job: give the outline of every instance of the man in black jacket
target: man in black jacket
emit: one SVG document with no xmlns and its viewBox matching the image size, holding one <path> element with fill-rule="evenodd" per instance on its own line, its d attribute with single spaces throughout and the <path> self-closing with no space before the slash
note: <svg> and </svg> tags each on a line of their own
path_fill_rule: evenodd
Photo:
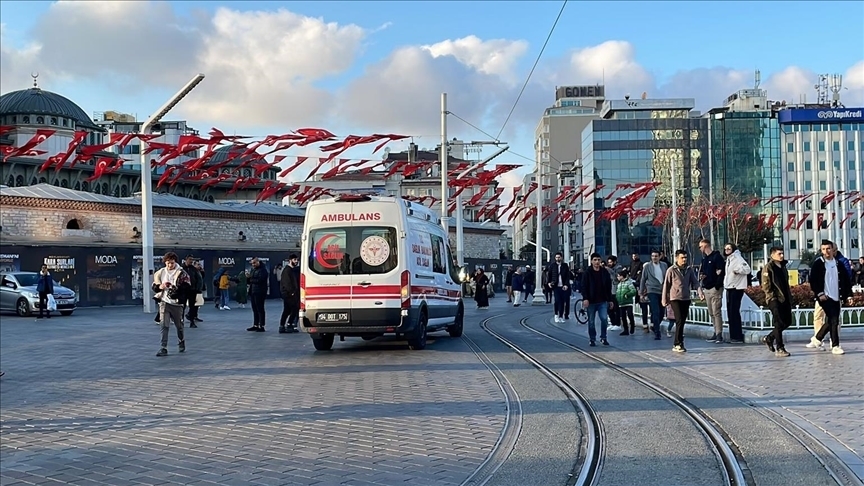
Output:
<svg viewBox="0 0 864 486">
<path fill-rule="evenodd" d="M 840 345 L 839 335 L 841 304 L 844 300 L 851 300 L 852 294 L 852 286 L 850 277 L 843 265 L 835 257 L 837 252 L 835 244 L 828 240 L 822 240 L 821 247 L 822 256 L 818 258 L 812 263 L 809 281 L 816 299 L 824 311 L 825 317 L 822 326 L 814 337 L 811 337 L 811 344 L 818 349 L 824 349 L 822 342 L 826 334 L 830 333 L 832 353 L 838 355 L 845 354 Z"/>
<path fill-rule="evenodd" d="M 591 257 L 591 267 L 583 273 L 582 284 L 583 308 L 587 310 L 589 327 L 588 327 L 590 346 L 595 346 L 596 333 L 595 318 L 599 313 L 601 323 L 601 331 L 600 338 L 602 345 L 609 345 L 607 338 L 608 310 L 615 305 L 615 297 L 612 292 L 612 283 L 610 274 L 602 264 L 602 257 L 595 252 Z"/>
<path fill-rule="evenodd" d="M 547 286 L 554 292 L 554 304 L 555 322 L 564 322 L 565 310 L 565 299 L 569 299 L 570 291 L 570 283 L 572 279 L 569 267 L 567 263 L 563 261 L 563 255 L 560 251 L 555 254 L 555 261 L 548 266 L 548 275 Z"/>
<path fill-rule="evenodd" d="M 190 281 L 190 287 L 185 304 L 186 308 L 186 317 L 189 322 L 189 328 L 197 328 L 197 322 L 201 321 L 198 316 L 197 296 L 203 292 L 203 277 L 195 265 L 195 261 L 193 256 L 187 255 L 182 267 L 189 277 Z"/>
<path fill-rule="evenodd" d="M 249 293 L 250 301 L 253 312 L 253 326 L 247 329 L 247 331 L 265 332 L 265 301 L 269 287 L 269 273 L 266 268 L 256 256 L 251 261 L 252 269 L 248 280 L 249 284 Z"/>
<path fill-rule="evenodd" d="M 761 342 L 767 346 L 771 352 L 775 352 L 775 357 L 789 357 L 790 353 L 785 350 L 782 332 L 792 324 L 792 299 L 788 273 L 786 266 L 787 262 L 784 257 L 784 249 L 780 247 L 772 247 L 769 252 L 771 260 L 761 269 L 761 288 L 765 294 L 766 302 L 772 314 L 773 320 L 773 331 L 762 338 Z"/>
<path fill-rule="evenodd" d="M 699 243 L 699 248 L 704 257 L 700 266 L 698 275 L 704 295 L 707 308 L 713 324 L 714 329 L 712 337 L 705 341 L 716 343 L 723 343 L 723 324 L 722 305 L 725 274 L 725 260 L 719 251 L 713 250 L 710 241 L 703 238 Z"/>
<path fill-rule="evenodd" d="M 300 301 L 299 268 L 299 256 L 292 253 L 289 257 L 288 265 L 283 268 L 280 279 L 280 289 L 283 302 L 283 310 L 280 321 L 279 333 L 290 333 L 299 332 L 297 325 Z"/>
</svg>

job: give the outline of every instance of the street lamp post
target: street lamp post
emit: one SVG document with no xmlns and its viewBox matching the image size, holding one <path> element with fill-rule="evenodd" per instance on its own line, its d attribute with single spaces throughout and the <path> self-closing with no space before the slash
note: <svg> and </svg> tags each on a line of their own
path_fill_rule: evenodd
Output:
<svg viewBox="0 0 864 486">
<path fill-rule="evenodd" d="M 672 235 L 673 244 L 671 250 L 673 253 L 680 248 L 680 232 L 678 224 L 677 205 L 677 183 L 675 166 L 677 161 L 677 157 L 670 157 L 670 166 L 671 170 L 670 172 L 671 182 L 670 186 L 671 192 L 672 220 L 673 224 Z"/>
<path fill-rule="evenodd" d="M 543 191 L 542 164 L 538 159 L 537 166 L 537 184 L 536 229 L 535 242 L 536 240 L 535 263 L 535 292 L 532 301 L 532 305 L 545 305 L 546 301 L 542 286 L 542 253 L 541 249 L 543 240 L 542 233 Z"/>
<path fill-rule="evenodd" d="M 449 235 L 448 207 L 448 183 L 447 179 L 448 175 L 448 161 L 447 124 L 447 93 L 441 93 L 441 143 L 439 157 L 441 176 L 441 223 L 445 231 L 445 234 Z"/>
<path fill-rule="evenodd" d="M 153 272 L 153 218 L 152 195 L 152 171 L 146 155 L 146 142 L 142 139 L 140 143 L 141 185 L 142 230 L 142 265 L 143 305 L 145 313 L 152 313 L 156 310 L 150 279 Z M 143 123 L 140 129 L 140 133 L 146 135 L 154 125 L 160 121 L 165 115 L 203 80 L 205 76 L 199 73 L 194 77 L 156 112 Z"/>
</svg>

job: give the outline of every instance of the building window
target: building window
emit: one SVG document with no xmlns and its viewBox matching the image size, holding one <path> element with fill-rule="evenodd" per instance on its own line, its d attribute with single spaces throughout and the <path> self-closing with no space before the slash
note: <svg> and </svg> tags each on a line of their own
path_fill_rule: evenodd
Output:
<svg viewBox="0 0 864 486">
<path fill-rule="evenodd" d="M 813 239 L 808 239 L 807 242 L 807 248 L 813 248 Z"/>
<path fill-rule="evenodd" d="M 30 117 L 28 116 L 23 116 L 22 121 L 23 123 L 28 124 L 30 123 Z"/>
<path fill-rule="evenodd" d="M 812 190 L 812 182 L 810 181 L 805 181 L 804 189 L 809 192 L 810 191 Z"/>
<path fill-rule="evenodd" d="M 840 169 L 840 161 L 837 159 L 835 159 L 834 162 L 834 168 L 836 169 Z"/>
<path fill-rule="evenodd" d="M 58 125 L 58 118 L 56 117 L 51 117 L 50 120 L 50 124 L 53 125 Z"/>
<path fill-rule="evenodd" d="M 826 165 L 825 161 L 819 161 L 819 170 L 821 171 L 825 171 L 826 169 Z"/>
<path fill-rule="evenodd" d="M 795 170 L 795 163 L 793 162 L 788 162 L 787 165 L 787 171 L 790 172 L 794 172 Z"/>
<path fill-rule="evenodd" d="M 63 118 L 62 121 L 62 125 L 63 127 L 67 127 L 68 125 L 68 120 L 65 118 Z"/>
<path fill-rule="evenodd" d="M 851 246 L 854 250 L 855 249 L 859 248 L 859 241 L 857 238 L 853 238 L 852 240 L 851 238 Z"/>
<path fill-rule="evenodd" d="M 848 159 L 848 170 L 854 171 L 856 166 L 855 161 L 854 159 L 850 159 L 849 161 Z"/>
<path fill-rule="evenodd" d="M 795 182 L 793 181 L 789 181 L 788 184 L 788 191 L 791 192 L 795 192 Z"/>
<path fill-rule="evenodd" d="M 36 124 L 44 124 L 44 117 L 40 116 L 36 118 Z"/>
<path fill-rule="evenodd" d="M 818 144 L 818 151 L 820 152 L 824 152 L 825 150 L 825 142 L 823 141 L 819 141 Z"/>
<path fill-rule="evenodd" d="M 833 141 L 832 144 L 832 150 L 835 151 L 839 151 L 840 149 L 840 142 L 838 141 Z"/>
<path fill-rule="evenodd" d="M 857 186 L 856 182 L 858 182 L 854 179 L 850 179 L 848 182 L 848 186 L 849 190 L 857 190 Z"/>
<path fill-rule="evenodd" d="M 791 250 L 796 250 L 797 248 L 797 240 L 793 240 L 795 239 L 789 241 L 789 246 Z"/>
<path fill-rule="evenodd" d="M 819 187 L 821 191 L 823 191 L 827 190 L 827 186 L 826 181 L 820 181 L 819 183 Z"/>
<path fill-rule="evenodd" d="M 811 149 L 811 144 L 809 141 L 805 141 L 803 144 L 803 149 L 805 152 L 809 152 Z"/>
<path fill-rule="evenodd" d="M 790 211 L 795 209 L 796 205 L 797 204 L 793 201 L 790 201 L 788 207 Z"/>
<path fill-rule="evenodd" d="M 847 150 L 850 151 L 854 152 L 855 148 L 855 146 L 854 141 L 847 141 Z"/>
<path fill-rule="evenodd" d="M 812 165 L 811 161 L 804 161 L 804 168 L 805 172 L 810 172 L 812 169 Z"/>
<path fill-rule="evenodd" d="M 805 224 L 805 228 L 808 230 L 814 229 L 813 228 L 813 221 L 811 220 L 807 220 Z"/>
<path fill-rule="evenodd" d="M 787 153 L 793 153 L 794 151 L 794 143 L 792 142 L 788 142 L 787 145 Z"/>
</svg>

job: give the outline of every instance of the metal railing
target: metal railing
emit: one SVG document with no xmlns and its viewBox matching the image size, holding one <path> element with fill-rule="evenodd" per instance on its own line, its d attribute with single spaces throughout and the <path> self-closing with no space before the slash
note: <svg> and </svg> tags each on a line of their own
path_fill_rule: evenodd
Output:
<svg viewBox="0 0 864 486">
<path fill-rule="evenodd" d="M 742 327 L 746 330 L 760 330 L 773 328 L 773 316 L 769 310 L 764 308 L 741 309 Z M 792 324 L 788 329 L 812 329 L 814 320 L 814 308 L 799 308 L 792 309 Z M 848 307 L 841 309 L 840 322 L 842 327 L 864 327 L 864 307 Z M 707 307 L 697 304 L 690 307 L 689 314 L 687 322 L 709 326 L 714 325 Z M 725 308 L 722 308 L 724 323 L 728 323 L 728 316 Z M 639 306 L 634 306 L 634 314 L 641 316 L 641 310 Z"/>
</svg>

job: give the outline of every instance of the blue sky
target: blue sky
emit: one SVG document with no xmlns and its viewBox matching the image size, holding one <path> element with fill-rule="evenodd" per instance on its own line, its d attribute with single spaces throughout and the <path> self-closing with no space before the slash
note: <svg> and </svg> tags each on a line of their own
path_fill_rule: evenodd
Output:
<svg viewBox="0 0 864 486">
<path fill-rule="evenodd" d="M 770 93 L 788 100 L 813 83 L 807 78 L 819 73 L 846 73 L 855 66 L 864 72 L 864 2 L 569 2 L 543 57 L 534 96 L 525 94 L 512 132 L 506 134 L 517 152 L 532 156 L 532 130 L 545 107 L 552 102 L 552 84 L 588 84 L 600 81 L 596 70 L 567 64 L 572 51 L 621 40 L 633 50 L 594 62 L 609 62 L 607 93 L 621 95 L 632 78 L 642 76 L 647 91 L 676 96 L 676 88 L 687 90 L 681 96 L 697 96 L 697 104 L 704 110 L 737 89 L 750 87 L 753 69 L 760 69 Z M 339 108 L 345 99 L 336 94 L 350 89 L 352 100 L 362 96 L 361 78 L 377 75 L 387 66 L 404 75 L 403 69 L 422 71 L 414 64 L 401 69 L 398 64 L 385 64 L 394 50 L 475 36 L 481 40 L 527 41 L 527 48 L 510 70 L 511 83 L 499 83 L 489 76 L 450 79 L 444 86 L 462 91 L 465 100 L 483 96 L 483 103 L 499 105 L 494 110 L 483 106 L 460 106 L 458 92 L 451 95 L 457 104 L 452 109 L 494 134 L 500 127 L 561 6 L 561 2 L 168 2 L 178 20 L 176 31 L 205 30 L 219 6 L 239 13 L 258 11 L 271 14 L 281 8 L 342 26 L 354 24 L 365 31 L 352 59 L 339 68 L 316 77 L 305 87 L 335 93 L 329 103 L 336 106 L 326 121 L 311 118 L 308 124 L 321 123 L 354 133 L 388 129 L 396 133 L 410 129 L 434 133 L 438 123 L 431 108 L 411 113 L 410 104 L 378 118 L 354 115 L 376 109 L 374 105 Z M 73 9 L 80 17 L 52 14 L 60 10 L 50 2 L 0 2 L 0 19 L 4 25 L 2 93 L 30 84 L 27 73 L 40 68 L 58 72 L 42 75 L 43 87 L 72 98 L 88 112 L 113 109 L 145 116 L 180 87 L 176 81 L 161 83 L 142 79 L 134 74 L 135 64 L 128 58 L 98 59 L 106 44 L 128 42 L 127 53 L 153 45 L 144 34 L 162 35 L 173 27 L 145 24 L 138 33 L 142 38 L 124 39 L 119 25 L 136 21 L 140 15 L 123 9 L 142 7 L 115 5 L 117 13 L 107 14 L 105 5 L 92 4 Z M 211 126 L 258 133 L 284 133 L 281 119 L 262 116 L 261 123 L 238 121 L 197 99 L 200 106 L 177 107 L 177 115 L 188 116 L 193 125 L 205 130 Z M 91 71 L 62 65 L 64 42 L 52 41 L 45 25 L 93 40 L 86 45 Z M 280 89 L 278 78 L 265 86 L 244 80 L 249 91 L 273 89 L 273 99 L 285 100 L 285 109 L 297 115 L 283 123 L 302 123 L 302 108 L 311 91 Z M 232 83 L 218 78 L 236 74 L 228 71 L 207 72 L 199 96 L 230 98 Z M 437 104 L 440 89 L 433 79 L 426 86 L 418 80 L 409 97 Z M 165 72 L 180 78 L 198 67 L 174 61 L 171 50 L 159 54 L 165 58 Z M 451 135 L 467 139 L 487 138 L 453 120 Z M 238 103 L 260 106 L 262 98 L 238 96 Z M 34 43 L 45 46 L 39 54 L 27 54 L 22 50 Z M 431 64 L 426 77 L 442 71 L 449 65 Z M 853 84 L 849 96 L 861 102 L 863 94 Z M 456 76 L 463 72 L 454 68 L 441 76 Z M 102 15 L 82 15 L 87 7 Z M 421 129 L 415 118 L 421 116 L 427 119 Z M 864 73 L 850 81 L 864 84 Z M 524 162 L 499 158 L 499 163 Z"/>
</svg>

